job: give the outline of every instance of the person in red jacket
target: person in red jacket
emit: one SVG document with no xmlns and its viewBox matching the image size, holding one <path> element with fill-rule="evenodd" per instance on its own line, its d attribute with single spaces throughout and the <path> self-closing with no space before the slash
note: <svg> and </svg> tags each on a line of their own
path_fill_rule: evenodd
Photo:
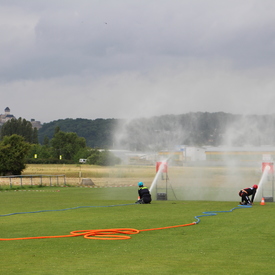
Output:
<svg viewBox="0 0 275 275">
<path fill-rule="evenodd" d="M 252 205 L 253 201 L 254 201 L 255 195 L 257 191 L 258 187 L 258 185 L 253 185 L 252 187 L 246 188 L 239 191 L 239 195 L 242 199 L 243 200 L 239 203 L 242 205 Z M 252 196 L 250 200 L 249 196 Z"/>
</svg>

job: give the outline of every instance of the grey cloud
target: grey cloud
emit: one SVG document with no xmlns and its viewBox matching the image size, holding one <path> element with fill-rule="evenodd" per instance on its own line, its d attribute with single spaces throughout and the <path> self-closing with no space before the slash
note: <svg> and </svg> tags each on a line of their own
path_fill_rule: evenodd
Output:
<svg viewBox="0 0 275 275">
<path fill-rule="evenodd" d="M 68 0 L 46 1 L 32 0 L 26 1 L 0 0 L 0 34 L 3 38 L 0 43 L 0 93 L 10 94 L 6 99 L 16 105 L 7 104 L 11 109 L 22 108 L 15 100 L 15 90 L 21 90 L 27 102 L 32 102 L 32 111 L 42 112 L 43 120 L 66 117 L 118 117 L 172 113 L 181 113 L 193 111 L 258 112 L 272 112 L 274 81 L 274 14 L 275 2 L 271 0 L 256 1 L 219 0 L 169 1 L 159 0 L 73 1 Z M 56 95 L 66 95 L 62 105 L 56 103 Z M 56 111 L 49 114 L 47 104 L 53 106 Z M 74 102 L 82 106 L 82 110 L 72 108 Z M 42 96 L 46 105 L 41 107 L 38 102 Z M 36 100 L 31 93 L 34 89 L 39 95 Z"/>
</svg>

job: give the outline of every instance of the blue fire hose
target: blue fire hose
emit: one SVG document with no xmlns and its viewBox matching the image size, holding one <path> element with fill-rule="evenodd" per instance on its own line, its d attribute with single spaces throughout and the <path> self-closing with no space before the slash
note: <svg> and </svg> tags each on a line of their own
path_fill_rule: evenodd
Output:
<svg viewBox="0 0 275 275">
<path fill-rule="evenodd" d="M 234 208 L 230 210 L 224 211 L 211 211 L 203 212 L 203 215 L 194 216 L 196 217 L 194 218 L 198 221 L 194 222 L 197 224 L 201 221 L 200 220 L 199 218 L 201 217 L 210 216 L 214 216 L 218 214 L 219 213 L 228 212 L 232 212 L 236 209 L 249 208 L 253 206 L 249 205 L 241 205 L 239 206 Z"/>
<path fill-rule="evenodd" d="M 37 213 L 46 212 L 63 211 L 72 210 L 82 208 L 89 208 L 94 207 L 92 208 L 101 207 L 111 207 L 120 206 L 135 205 L 135 203 L 130 203 L 132 204 L 125 204 L 111 205 L 95 206 L 81 206 L 69 208 L 53 210 L 42 210 L 27 212 L 19 212 L 7 214 L 4 214 L 0 215 L 0 217 L 7 216 L 15 215 L 20 214 L 24 214 Z"/>
</svg>

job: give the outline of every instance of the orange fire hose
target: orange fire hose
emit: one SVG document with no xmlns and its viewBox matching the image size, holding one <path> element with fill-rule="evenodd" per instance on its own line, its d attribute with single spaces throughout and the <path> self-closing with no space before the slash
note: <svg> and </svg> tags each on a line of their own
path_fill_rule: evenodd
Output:
<svg viewBox="0 0 275 275">
<path fill-rule="evenodd" d="M 218 212 L 231 212 L 236 209 L 247 208 L 251 208 L 251 206 L 245 206 L 241 205 L 232 209 L 228 211 L 213 211 L 203 212 L 203 215 L 195 216 L 197 222 L 187 224 L 179 225 L 164 227 L 148 229 L 143 229 L 141 230 L 130 228 L 104 229 L 86 230 L 78 230 L 70 232 L 70 235 L 50 236 L 27 237 L 19 238 L 0 238 L 0 241 L 18 240 L 39 239 L 59 238 L 72 237 L 82 236 L 86 239 L 107 240 L 121 240 L 130 239 L 131 237 L 126 235 L 131 235 L 141 233 L 139 232 L 147 231 L 167 229 L 194 225 L 199 223 L 200 221 L 199 217 L 212 216 L 217 215 Z"/>
<path fill-rule="evenodd" d="M 131 235 L 141 233 L 139 232 L 146 231 L 157 230 L 173 228 L 193 225 L 197 224 L 194 221 L 193 223 L 181 225 L 171 226 L 158 228 L 148 229 L 144 229 L 140 230 L 129 228 L 108 229 L 86 230 L 79 230 L 70 232 L 70 235 L 48 236 L 29 237 L 17 238 L 0 238 L 0 241 L 23 240 L 36 239 L 38 239 L 61 238 L 82 236 L 86 239 L 107 240 L 124 240 L 129 239 L 132 237 L 126 235 Z"/>
</svg>

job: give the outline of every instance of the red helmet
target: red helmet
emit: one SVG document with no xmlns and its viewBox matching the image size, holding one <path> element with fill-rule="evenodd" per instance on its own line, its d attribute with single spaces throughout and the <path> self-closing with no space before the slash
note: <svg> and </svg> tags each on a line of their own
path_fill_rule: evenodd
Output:
<svg viewBox="0 0 275 275">
<path fill-rule="evenodd" d="M 256 189 L 258 188 L 258 185 L 253 185 L 253 188 Z"/>
</svg>

